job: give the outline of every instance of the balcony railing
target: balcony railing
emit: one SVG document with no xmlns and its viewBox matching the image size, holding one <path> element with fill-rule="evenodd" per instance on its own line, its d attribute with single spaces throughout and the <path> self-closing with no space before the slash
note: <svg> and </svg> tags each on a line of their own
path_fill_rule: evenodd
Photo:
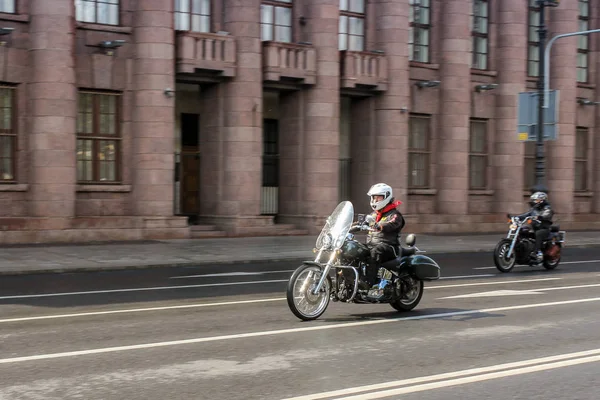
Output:
<svg viewBox="0 0 600 400">
<path fill-rule="evenodd" d="M 316 81 L 316 54 L 315 50 L 312 46 L 307 44 L 285 43 L 266 41 L 263 44 L 263 72 L 264 80 L 272 82 L 289 81 L 295 81 L 304 84 L 313 85 Z"/>
<path fill-rule="evenodd" d="M 177 73 L 186 73 L 193 74 L 200 70 L 212 72 L 224 77 L 232 77 L 235 75 L 236 57 L 236 46 L 234 37 L 230 36 L 211 33 L 187 32 L 177 32 L 177 47 L 176 51 L 177 63 Z"/>
<path fill-rule="evenodd" d="M 360 88 L 381 91 L 387 90 L 388 78 L 386 59 L 384 53 L 372 52 L 341 51 L 341 88 L 356 89 Z"/>
</svg>

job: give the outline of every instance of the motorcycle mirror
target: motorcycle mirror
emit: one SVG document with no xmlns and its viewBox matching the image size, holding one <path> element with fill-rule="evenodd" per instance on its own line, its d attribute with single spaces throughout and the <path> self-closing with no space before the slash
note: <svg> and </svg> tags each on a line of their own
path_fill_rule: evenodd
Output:
<svg viewBox="0 0 600 400">
<path fill-rule="evenodd" d="M 365 215 L 363 214 L 358 214 L 357 218 L 357 222 L 360 223 L 364 222 L 365 218 Z"/>
<path fill-rule="evenodd" d="M 416 236 L 412 233 L 406 236 L 405 242 L 409 247 L 413 247 L 415 245 L 416 241 Z"/>
</svg>

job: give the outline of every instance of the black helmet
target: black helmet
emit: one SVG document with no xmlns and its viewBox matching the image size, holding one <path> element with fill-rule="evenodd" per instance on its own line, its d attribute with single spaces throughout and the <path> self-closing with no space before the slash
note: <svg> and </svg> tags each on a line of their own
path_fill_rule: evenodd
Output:
<svg viewBox="0 0 600 400">
<path fill-rule="evenodd" d="M 529 203 L 531 207 L 535 207 L 537 208 L 541 207 L 547 203 L 548 197 L 546 193 L 542 192 L 536 192 L 530 196 L 530 201 Z"/>
</svg>

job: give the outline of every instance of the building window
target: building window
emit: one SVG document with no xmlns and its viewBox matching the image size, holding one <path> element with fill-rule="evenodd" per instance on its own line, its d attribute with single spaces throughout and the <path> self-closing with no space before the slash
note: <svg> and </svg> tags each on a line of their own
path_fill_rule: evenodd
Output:
<svg viewBox="0 0 600 400">
<path fill-rule="evenodd" d="M 429 62 L 429 51 L 430 21 L 430 0 L 409 0 L 410 7 L 409 14 L 409 21 L 410 25 L 409 32 L 409 59 L 412 61 L 427 63 Z"/>
<path fill-rule="evenodd" d="M 529 76 L 535 77 L 539 75 L 539 36 L 538 31 L 540 23 L 540 11 L 537 5 L 537 0 L 529 0 L 528 19 L 529 17 L 528 28 L 528 65 L 527 70 Z"/>
<path fill-rule="evenodd" d="M 470 142 L 469 165 L 469 185 L 470 189 L 487 189 L 487 170 L 488 162 L 487 139 L 487 120 L 470 120 Z"/>
<path fill-rule="evenodd" d="M 409 123 L 409 148 L 408 152 L 409 172 L 409 188 L 429 188 L 430 162 L 430 116 L 411 115 Z"/>
<path fill-rule="evenodd" d="M 578 38 L 577 70 L 577 82 L 588 82 L 588 64 L 589 56 L 588 58 L 589 46 L 589 35 L 580 35 Z M 589 0 L 579 0 L 579 31 L 589 30 Z"/>
<path fill-rule="evenodd" d="M 588 158 L 589 136 L 588 128 L 579 127 L 576 129 L 575 158 L 575 191 L 586 191 L 588 188 Z"/>
<path fill-rule="evenodd" d="M 362 51 L 364 50 L 365 37 L 365 0 L 340 0 L 339 39 L 339 50 Z"/>
<path fill-rule="evenodd" d="M 264 0 L 261 5 L 261 37 L 263 41 L 272 41 L 290 43 L 292 40 L 292 0 Z"/>
<path fill-rule="evenodd" d="M 15 4 L 16 0 L 0 0 L 0 12 L 5 13 L 15 13 Z"/>
<path fill-rule="evenodd" d="M 120 164 L 119 160 L 121 151 L 120 118 L 120 95 L 114 94 L 80 91 L 78 98 L 77 137 L 77 181 L 83 183 L 112 183 L 120 181 Z"/>
<path fill-rule="evenodd" d="M 482 70 L 486 70 L 488 61 L 488 43 L 489 13 L 488 0 L 474 0 L 471 19 L 471 30 L 473 38 L 472 45 L 472 68 Z"/>
<path fill-rule="evenodd" d="M 175 8 L 174 13 L 175 21 L 175 29 L 183 31 L 204 32 L 210 32 L 210 0 L 175 0 Z"/>
<path fill-rule="evenodd" d="M 536 152 L 536 142 L 526 142 L 525 145 L 524 171 L 524 188 L 527 190 L 535 185 L 535 178 L 536 158 L 535 156 Z"/>
<path fill-rule="evenodd" d="M 92 23 L 111 25 L 119 25 L 119 0 L 76 0 L 76 17 L 77 21 Z"/>
<path fill-rule="evenodd" d="M 16 179 L 16 158 L 17 148 L 16 144 L 17 140 L 15 122 L 16 121 L 15 114 L 15 92 L 14 88 L 4 87 L 0 87 L 0 182 L 14 182 Z"/>
</svg>

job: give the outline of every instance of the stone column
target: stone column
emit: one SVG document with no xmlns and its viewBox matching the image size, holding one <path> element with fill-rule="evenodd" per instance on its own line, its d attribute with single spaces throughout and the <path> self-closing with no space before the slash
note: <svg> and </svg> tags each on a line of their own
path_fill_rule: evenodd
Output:
<svg viewBox="0 0 600 400">
<path fill-rule="evenodd" d="M 340 72 L 338 38 L 339 0 L 306 0 L 305 7 L 307 22 L 305 28 L 308 32 L 309 39 L 316 48 L 317 60 L 317 84 L 305 92 L 306 101 L 303 144 L 304 148 L 303 159 L 303 206 L 301 211 L 303 215 L 326 216 L 330 214 L 338 203 L 339 167 L 339 156 Z"/>
<path fill-rule="evenodd" d="M 225 83 L 224 98 L 225 115 L 222 133 L 222 154 L 224 158 L 221 194 L 217 209 L 219 215 L 250 217 L 259 215 L 262 177 L 262 76 L 261 61 L 262 47 L 260 37 L 260 0 L 225 0 L 225 30 L 235 37 L 237 48 L 237 62 L 236 75 L 232 82 Z"/>
<path fill-rule="evenodd" d="M 75 147 L 76 119 L 76 84 L 73 53 L 74 47 L 74 2 L 70 0 L 58 0 L 50 2 L 46 0 L 29 0 L 30 23 L 29 27 L 31 72 L 31 82 L 27 85 L 29 101 L 28 120 L 29 138 L 28 136 L 30 172 L 29 214 L 34 217 L 73 217 L 75 213 L 76 157 Z"/>
<path fill-rule="evenodd" d="M 442 24 L 440 75 L 441 102 L 439 124 L 437 135 L 437 212 L 441 214 L 468 214 L 469 157 L 469 127 L 471 88 L 470 66 L 471 62 L 471 33 L 469 29 L 470 10 L 472 9 L 472 1 L 468 0 L 443 1 L 441 12 L 444 16 Z"/>
<path fill-rule="evenodd" d="M 558 140 L 549 142 L 547 146 L 546 171 L 546 179 L 550 201 L 558 217 L 564 220 L 570 219 L 574 206 L 573 196 L 574 190 L 575 172 L 574 168 L 577 95 L 577 71 L 576 67 L 577 55 L 577 37 L 560 38 L 553 46 L 550 61 L 551 80 L 550 88 L 559 90 L 559 109 Z M 578 31 L 578 2 L 573 1 L 569 2 L 562 2 L 558 8 L 546 8 L 550 21 L 548 39 L 558 34 Z"/>
<path fill-rule="evenodd" d="M 135 215 L 150 216 L 173 216 L 173 193 L 175 126 L 174 114 L 175 100 L 164 95 L 164 88 L 175 88 L 174 75 L 174 52 L 173 3 L 157 0 L 135 1 L 137 7 L 134 14 L 134 32 L 132 36 L 136 56 L 133 69 L 133 84 L 134 90 L 132 131 L 133 139 L 133 185 L 132 208 Z"/>
<path fill-rule="evenodd" d="M 408 55 L 409 29 L 409 2 L 393 0 L 377 0 L 376 5 L 377 49 L 384 50 L 388 72 L 388 90 L 376 98 L 375 109 L 376 130 L 375 149 L 370 150 L 376 155 L 370 159 L 374 167 L 371 185 L 378 182 L 384 182 L 392 186 L 395 198 L 406 204 L 408 180 L 408 128 L 409 114 L 399 111 L 404 107 L 409 107 L 410 98 L 409 59 Z M 364 188 L 365 194 L 369 187 Z M 368 199 L 366 194 L 363 199 Z"/>
<path fill-rule="evenodd" d="M 499 33 L 497 37 L 497 55 L 498 87 L 493 93 L 497 95 L 495 144 L 492 159 L 495 178 L 493 182 L 495 193 L 495 202 L 493 210 L 503 213 L 519 213 L 523 210 L 522 192 L 524 176 L 524 145 L 518 142 L 517 135 L 517 115 L 518 93 L 526 91 L 526 73 L 527 63 L 524 57 L 527 53 L 528 39 L 528 14 L 517 10 L 527 10 L 523 0 L 504 0 L 495 4 L 498 17 Z"/>
</svg>

